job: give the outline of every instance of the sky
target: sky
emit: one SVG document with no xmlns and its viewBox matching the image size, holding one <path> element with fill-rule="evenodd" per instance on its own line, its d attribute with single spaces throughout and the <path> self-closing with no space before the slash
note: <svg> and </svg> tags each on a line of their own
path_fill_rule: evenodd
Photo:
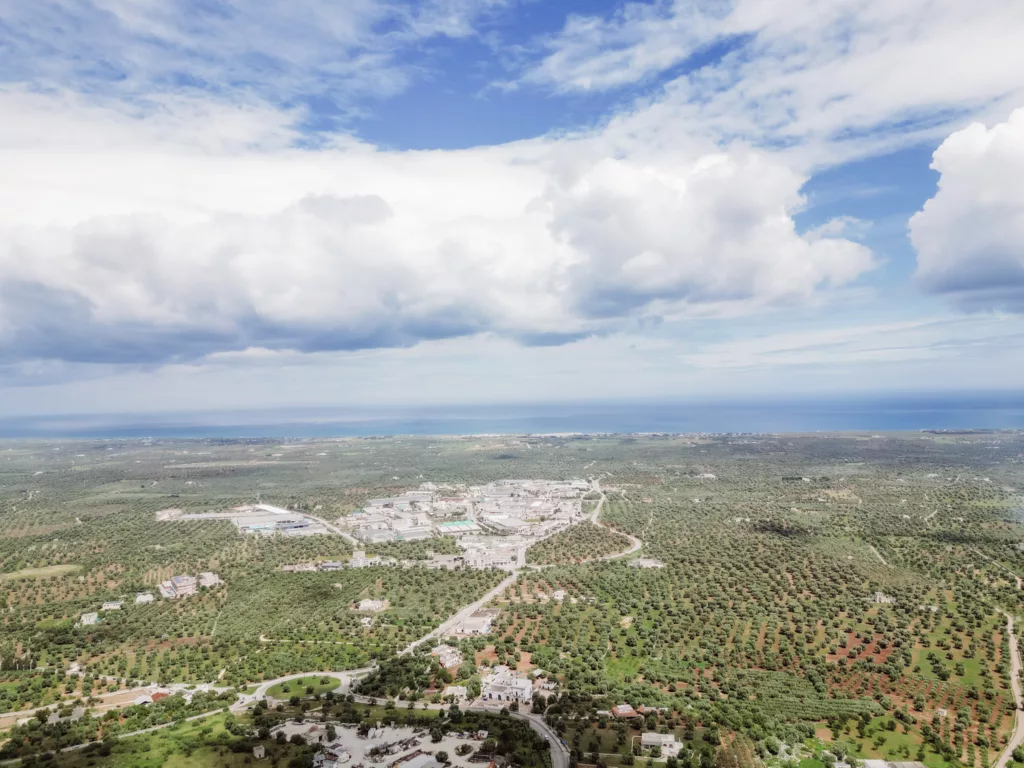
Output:
<svg viewBox="0 0 1024 768">
<path fill-rule="evenodd" d="M 379 406 L 1017 390 L 1024 384 L 1024 4 L 1011 0 L 649 0 L 343 0 L 0 0 L 0 416 L 322 406 Z"/>
</svg>

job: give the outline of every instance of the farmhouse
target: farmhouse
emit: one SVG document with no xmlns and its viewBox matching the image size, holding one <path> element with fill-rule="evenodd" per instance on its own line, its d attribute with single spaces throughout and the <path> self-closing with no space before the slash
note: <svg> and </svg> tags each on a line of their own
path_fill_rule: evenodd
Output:
<svg viewBox="0 0 1024 768">
<path fill-rule="evenodd" d="M 502 665 L 494 668 L 491 674 L 484 678 L 482 682 L 482 696 L 483 700 L 529 703 L 532 697 L 533 688 L 532 684 L 528 679 L 520 678 L 506 666 Z"/>
<path fill-rule="evenodd" d="M 498 612 L 487 609 L 481 609 L 468 617 L 459 624 L 457 628 L 458 634 L 471 635 L 484 635 L 490 632 L 493 621 Z"/>
<path fill-rule="evenodd" d="M 81 614 L 80 622 L 82 626 L 89 626 L 94 625 L 98 623 L 99 616 L 97 612 L 92 612 L 88 613 Z"/>
<path fill-rule="evenodd" d="M 380 612 L 386 609 L 386 605 L 385 601 L 369 599 L 364 599 L 359 601 L 356 608 L 357 611 Z"/>
<path fill-rule="evenodd" d="M 437 656 L 442 666 L 446 668 L 458 667 L 464 661 L 461 652 L 457 649 L 446 644 L 441 644 L 432 649 L 431 654 Z"/>
<path fill-rule="evenodd" d="M 624 703 L 612 707 L 611 714 L 617 718 L 632 718 L 637 716 L 636 710 L 628 704 Z"/>
<path fill-rule="evenodd" d="M 177 575 L 166 581 L 160 583 L 159 590 L 164 597 L 170 599 L 175 599 L 193 595 L 197 593 L 197 578 L 186 575 Z"/>
<path fill-rule="evenodd" d="M 663 734 L 651 732 L 641 734 L 641 745 L 646 748 L 656 746 L 665 749 L 671 749 L 675 747 L 675 737 L 671 734 Z"/>
</svg>

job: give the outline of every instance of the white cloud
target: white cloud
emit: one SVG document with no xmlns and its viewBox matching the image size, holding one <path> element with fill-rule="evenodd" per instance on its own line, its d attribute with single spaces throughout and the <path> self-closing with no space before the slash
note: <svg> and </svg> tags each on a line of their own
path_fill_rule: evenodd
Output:
<svg viewBox="0 0 1024 768">
<path fill-rule="evenodd" d="M 927 290 L 948 296 L 958 305 L 968 310 L 995 309 L 1024 312 L 1024 184 L 1024 109 L 1018 109 L 1007 121 L 989 128 L 977 123 L 951 135 L 935 152 L 932 167 L 941 174 L 938 192 L 910 221 L 910 237 L 918 253 L 917 280 Z"/>
<path fill-rule="evenodd" d="M 761 369 L 801 367 L 813 370 L 847 370 L 852 366 L 884 364 L 901 364 L 927 362 L 945 363 L 947 368 L 952 361 L 975 356 L 997 357 L 1008 348 L 1018 349 L 1024 341 L 1020 324 L 1005 322 L 997 319 L 930 318 L 926 319 L 833 327 L 802 331 L 749 336 L 701 345 L 696 351 L 682 354 L 681 359 L 699 369 Z M 947 380 L 946 385 L 955 388 L 958 383 Z"/>
<path fill-rule="evenodd" d="M 206 90 L 228 101 L 258 96 L 282 104 L 307 96 L 326 96 L 342 109 L 357 110 L 359 99 L 387 97 L 402 91 L 416 73 L 416 67 L 402 58 L 412 45 L 437 37 L 460 38 L 475 34 L 474 25 L 482 15 L 504 5 L 506 0 L 344 0 L 220 0 L 214 3 L 191 0 L 58 0 L 54 2 L 4 2 L 0 38 L 7 81 L 135 98 L 142 109 L 158 94 Z"/>
<path fill-rule="evenodd" d="M 634 83 L 678 64 L 721 33 L 721 20 L 692 3 L 643 3 L 629 2 L 609 18 L 575 15 L 569 17 L 559 35 L 548 42 L 549 53 L 526 74 L 525 81 L 546 84 L 562 92 L 577 90 L 604 90 Z"/>
<path fill-rule="evenodd" d="M 732 45 L 732 51 L 670 81 L 659 96 L 623 122 L 626 130 L 678 131 L 681 125 L 717 138 L 739 136 L 761 145 L 790 146 L 813 162 L 833 162 L 945 135 L 969 114 L 995 114 L 1024 99 L 1024 83 L 1017 73 L 1024 71 L 1024 4 L 995 0 L 965 3 L 960 0 L 832 0 L 735 0 L 731 2 L 680 0 L 652 4 L 632 3 L 612 18 L 572 17 L 561 34 L 549 42 L 549 53 L 524 76 L 527 81 L 545 83 L 560 91 L 613 88 L 661 73 L 711 44 Z"/>
<path fill-rule="evenodd" d="M 255 347 L 310 350 L 412 345 L 420 340 L 491 332 L 530 343 L 551 343 L 610 330 L 625 317 L 685 315 L 719 305 L 742 311 L 807 301 L 823 290 L 846 285 L 874 265 L 867 249 L 844 239 L 796 234 L 791 214 L 800 207 L 802 178 L 763 152 L 714 150 L 699 144 L 654 147 L 593 135 L 451 152 L 382 152 L 354 142 L 320 150 L 292 150 L 275 142 L 282 123 L 269 120 L 269 138 L 254 150 L 250 135 L 263 136 L 253 115 L 207 122 L 200 133 L 190 119 L 157 122 L 60 99 L 54 109 L 45 98 L 14 93 L 0 96 L 0 110 L 16 104 L 20 119 L 0 129 L 0 159 L 9 171 L 0 182 L 0 335 L 7 360 L 35 357 L 83 361 L 158 362 Z M 73 144 L 65 143 L 67 123 L 80 128 Z"/>
</svg>

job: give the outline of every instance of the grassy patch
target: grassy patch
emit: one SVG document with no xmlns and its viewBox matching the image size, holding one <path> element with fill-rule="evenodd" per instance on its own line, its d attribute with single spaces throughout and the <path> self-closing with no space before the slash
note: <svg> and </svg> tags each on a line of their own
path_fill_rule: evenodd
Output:
<svg viewBox="0 0 1024 768">
<path fill-rule="evenodd" d="M 267 695 L 276 699 L 286 699 L 297 695 L 301 697 L 324 693 L 334 690 L 339 687 L 341 683 L 340 679 L 333 677 L 324 677 L 313 675 L 276 684 L 268 689 Z"/>
<path fill-rule="evenodd" d="M 0 582 L 27 579 L 45 578 L 65 575 L 76 572 L 82 569 L 82 566 L 77 564 L 62 564 L 36 568 L 28 568 L 17 571 L 5 573 L 0 573 Z"/>
</svg>

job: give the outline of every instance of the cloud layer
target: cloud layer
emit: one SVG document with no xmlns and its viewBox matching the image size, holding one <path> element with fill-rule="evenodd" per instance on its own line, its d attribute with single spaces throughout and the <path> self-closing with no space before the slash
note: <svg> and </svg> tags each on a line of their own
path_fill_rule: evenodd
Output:
<svg viewBox="0 0 1024 768">
<path fill-rule="evenodd" d="M 0 35 L 5 81 L 31 83 L 38 87 L 63 87 L 96 94 L 115 94 L 146 100 L 182 90 L 209 91 L 230 102 L 257 96 L 283 106 L 306 97 L 324 97 L 343 109 L 357 109 L 359 98 L 382 98 L 401 92 L 416 74 L 416 67 L 402 55 L 420 42 L 443 38 L 463 38 L 475 33 L 474 24 L 485 14 L 506 4 L 505 0 L 346 0 L 340 3 L 317 0 L 61 0 L 57 2 L 5 3 Z"/>
<path fill-rule="evenodd" d="M 133 133 L 134 143 L 118 144 L 121 130 L 138 118 L 88 107 L 72 146 L 64 145 L 61 125 L 39 101 L 15 95 L 23 122 L 6 128 L 4 164 L 19 171 L 0 184 L 0 340 L 7 362 L 35 358 L 88 362 L 158 363 L 253 347 L 312 351 L 412 345 L 422 340 L 491 333 L 533 344 L 557 343 L 609 331 L 627 319 L 745 312 L 811 300 L 821 291 L 847 285 L 874 265 L 868 249 L 840 237 L 801 236 L 793 224 L 803 178 L 764 153 L 694 144 L 652 148 L 598 134 L 455 152 L 390 153 L 357 144 L 313 151 L 276 147 L 251 149 L 244 130 L 263 136 L 260 121 L 240 121 L 221 142 L 176 126 Z"/>
<path fill-rule="evenodd" d="M 910 235 L 918 254 L 917 280 L 926 290 L 946 296 L 966 310 L 1003 310 L 1024 313 L 1024 184 L 1024 108 L 1014 112 L 1008 120 L 989 129 L 981 124 L 974 124 L 950 136 L 934 154 L 933 168 L 941 174 L 938 192 L 910 222 Z"/>
<path fill-rule="evenodd" d="M 738 137 L 762 146 L 794 148 L 815 162 L 831 162 L 942 137 L 969 115 L 992 114 L 1024 102 L 1024 81 L 1016 74 L 1024 70 L 1024 4 L 999 0 L 900 0 L 660 0 L 628 3 L 611 17 L 572 16 L 560 33 L 547 41 L 544 58 L 528 65 L 522 81 L 561 92 L 608 90 L 659 77 L 668 81 L 654 103 L 631 118 L 631 125 L 654 130 L 690 123 L 715 136 Z"/>
</svg>

